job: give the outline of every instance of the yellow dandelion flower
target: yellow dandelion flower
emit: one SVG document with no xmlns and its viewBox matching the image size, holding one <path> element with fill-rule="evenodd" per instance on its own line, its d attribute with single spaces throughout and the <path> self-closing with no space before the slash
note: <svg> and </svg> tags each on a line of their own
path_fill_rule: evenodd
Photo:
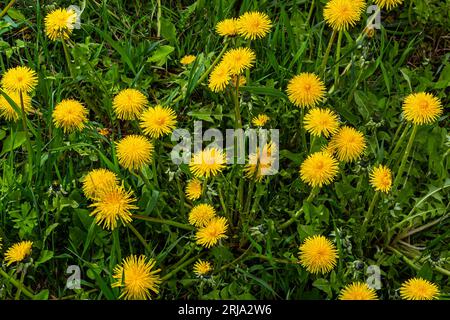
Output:
<svg viewBox="0 0 450 320">
<path fill-rule="evenodd" d="M 196 234 L 196 243 L 208 248 L 218 243 L 222 239 L 227 238 L 226 233 L 228 228 L 228 224 L 226 218 L 222 217 L 214 217 L 203 227 L 198 230 Z"/>
<path fill-rule="evenodd" d="M 222 63 L 229 67 L 229 73 L 232 75 L 239 75 L 245 70 L 253 66 L 256 58 L 254 51 L 249 48 L 245 47 L 241 47 L 239 48 L 230 49 L 226 52 L 223 57 Z"/>
<path fill-rule="evenodd" d="M 130 135 L 120 140 L 116 145 L 117 155 L 120 165 L 127 169 L 131 170 L 136 169 L 138 170 L 147 165 L 151 162 L 154 147 L 152 143 L 145 137 L 140 135 Z"/>
<path fill-rule="evenodd" d="M 252 121 L 253 125 L 259 127 L 263 127 L 269 120 L 270 122 L 270 117 L 264 114 L 259 114 L 259 115 L 253 118 Z"/>
<path fill-rule="evenodd" d="M 176 117 L 174 110 L 168 107 L 163 107 L 158 105 L 144 111 L 140 117 L 140 126 L 144 133 L 148 135 L 153 138 L 158 138 L 164 135 L 172 132 L 177 122 Z"/>
<path fill-rule="evenodd" d="M 134 89 L 124 89 L 117 94 L 114 98 L 113 103 L 113 107 L 114 111 L 119 119 L 124 120 L 133 120 L 137 118 L 148 104 L 148 101 L 145 95 L 138 90 Z"/>
<path fill-rule="evenodd" d="M 38 79 L 35 71 L 28 67 L 24 66 L 19 66 L 14 68 L 8 69 L 4 74 L 1 81 L 1 86 L 8 91 L 23 92 L 31 92 L 36 86 L 38 82 Z"/>
<path fill-rule="evenodd" d="M 373 168 L 373 169 L 369 176 L 370 176 L 370 181 L 371 185 L 375 188 L 376 191 L 379 191 L 387 193 L 391 189 L 392 183 L 392 173 L 391 171 L 388 167 L 381 165 L 378 166 Z"/>
<path fill-rule="evenodd" d="M 89 206 L 95 208 L 90 215 L 95 217 L 96 223 L 106 229 L 113 230 L 117 227 L 117 223 L 119 219 L 124 225 L 132 221 L 131 216 L 131 210 L 139 208 L 131 203 L 137 201 L 132 196 L 132 192 L 124 190 L 123 186 L 114 185 L 116 186 L 111 186 L 103 191 L 98 197 L 94 199 L 94 203 Z"/>
<path fill-rule="evenodd" d="M 194 268 L 194 273 L 199 277 L 205 276 L 206 275 L 210 272 L 211 272 L 213 268 L 212 267 L 210 263 L 211 262 L 201 260 L 199 259 L 194 265 L 193 270 Z"/>
<path fill-rule="evenodd" d="M 45 33 L 50 39 L 54 41 L 60 39 L 68 39 L 73 31 L 76 22 L 77 16 L 76 12 L 74 10 L 61 8 L 60 9 L 56 9 L 47 14 L 44 20 L 45 26 Z"/>
<path fill-rule="evenodd" d="M 426 124 L 430 124 L 434 122 L 442 113 L 442 106 L 440 100 L 436 97 L 431 94 L 423 92 L 418 93 L 414 93 L 406 97 L 403 104 L 403 110 L 406 120 L 411 122 L 416 125 Z"/>
<path fill-rule="evenodd" d="M 302 181 L 313 187 L 322 187 L 323 185 L 327 185 L 333 182 L 338 172 L 338 162 L 332 155 L 327 152 L 317 152 L 308 156 L 308 157 L 302 164 L 300 169 L 300 173 Z"/>
<path fill-rule="evenodd" d="M 319 102 L 323 100 L 325 93 L 325 86 L 322 80 L 316 75 L 312 73 L 301 73 L 290 80 L 287 87 L 287 91 L 289 100 L 296 106 L 304 108 L 305 107 L 312 107 L 319 103 Z"/>
<path fill-rule="evenodd" d="M 344 31 L 351 27 L 355 26 L 357 22 L 361 19 L 361 15 L 365 6 L 365 2 L 362 0 L 330 0 L 326 5 L 323 13 L 325 22 L 335 30 L 339 31 L 344 30 Z"/>
<path fill-rule="evenodd" d="M 243 36 L 245 39 L 249 39 L 253 40 L 258 38 L 262 38 L 266 36 L 272 26 L 272 23 L 270 19 L 267 14 L 259 12 L 247 12 L 240 16 L 237 22 L 237 27 L 239 35 Z"/>
<path fill-rule="evenodd" d="M 214 148 L 215 147 L 205 149 L 194 154 L 189 165 L 191 171 L 195 177 L 207 177 L 214 176 L 221 172 L 226 166 L 226 157 L 222 149 Z"/>
<path fill-rule="evenodd" d="M 244 168 L 245 176 L 250 179 L 255 179 L 256 181 L 260 181 L 266 176 L 275 174 L 275 168 L 273 168 L 274 161 L 276 161 L 276 158 L 274 154 L 276 151 L 276 147 L 271 141 L 270 143 L 266 143 L 262 149 L 257 148 L 255 153 L 250 153 L 248 163 Z"/>
<path fill-rule="evenodd" d="M 351 162 L 359 158 L 362 154 L 366 146 L 364 135 L 360 132 L 353 128 L 347 126 L 343 126 L 331 139 L 330 143 L 332 148 L 335 150 L 338 160 Z"/>
<path fill-rule="evenodd" d="M 157 294 L 159 293 L 159 284 L 161 283 L 161 279 L 159 275 L 160 269 L 152 270 L 155 266 L 156 262 L 153 258 L 149 260 L 143 255 L 138 256 L 132 255 L 124 259 L 122 263 L 114 268 L 113 277 L 116 281 L 112 285 L 112 287 L 118 287 L 122 289 L 120 297 L 129 300 L 144 300 L 151 299 L 151 291 Z"/>
<path fill-rule="evenodd" d="M 402 0 L 376 0 L 374 1 L 377 6 L 383 9 L 385 9 L 385 8 L 389 10 L 399 5 L 404 1 Z"/>
<path fill-rule="evenodd" d="M 197 227 L 204 227 L 211 219 L 215 217 L 216 212 L 213 206 L 212 206 L 208 204 L 200 204 L 193 207 L 189 214 L 189 223 Z"/>
<path fill-rule="evenodd" d="M 202 194 L 202 186 L 201 181 L 197 179 L 192 179 L 194 180 L 191 180 L 187 183 L 185 193 L 186 193 L 186 197 L 191 200 L 196 200 L 200 198 Z"/>
<path fill-rule="evenodd" d="M 9 102 L 4 95 L 0 93 L 0 116 L 4 118 L 5 120 L 14 122 L 18 120 L 21 116 L 21 106 L 20 93 L 12 91 L 7 91 L 7 90 L 3 92 L 13 101 L 20 112 L 18 113 L 14 107 Z M 26 93 L 22 93 L 22 98 L 25 114 L 29 114 L 32 110 L 31 101 L 31 97 Z"/>
<path fill-rule="evenodd" d="M 184 65 L 188 65 L 195 61 L 196 57 L 195 55 L 185 55 L 180 61 L 180 63 Z"/>
<path fill-rule="evenodd" d="M 223 63 L 219 63 L 210 74 L 209 79 L 208 87 L 214 92 L 219 92 L 224 90 L 229 83 L 231 79 L 230 68 L 229 66 Z"/>
<path fill-rule="evenodd" d="M 311 237 L 308 237 L 300 247 L 299 249 L 300 251 L 299 256 L 301 265 L 305 267 L 308 272 L 316 274 L 317 273 L 327 273 L 331 271 L 335 266 L 337 261 L 338 256 L 337 251 L 334 245 L 330 240 L 325 237 L 321 235 L 315 235 Z"/>
<path fill-rule="evenodd" d="M 237 26 L 237 19 L 233 18 L 229 18 L 231 19 L 226 19 L 221 21 L 217 23 L 216 28 L 216 32 L 221 36 L 234 36 L 236 35 L 238 31 Z"/>
<path fill-rule="evenodd" d="M 339 124 L 338 117 L 333 111 L 326 109 L 314 108 L 307 113 L 304 118 L 305 129 L 311 134 L 315 136 L 320 136 L 322 135 L 326 138 L 334 134 L 338 130 Z"/>
<path fill-rule="evenodd" d="M 355 282 L 353 283 L 348 285 L 343 289 L 342 290 L 339 297 L 340 300 L 378 300 L 376 292 L 374 289 L 369 287 L 366 283 L 360 282 Z"/>
<path fill-rule="evenodd" d="M 117 185 L 118 180 L 116 174 L 111 171 L 106 169 L 101 168 L 92 170 L 84 177 L 82 181 L 83 185 L 83 192 L 88 199 L 94 199 L 100 197 L 101 194 Z"/>
<path fill-rule="evenodd" d="M 65 133 L 70 133 L 74 131 L 80 131 L 84 128 L 87 121 L 88 110 L 78 101 L 73 99 L 63 99 L 55 108 L 53 112 L 53 121 L 56 128 L 62 128 Z"/>
<path fill-rule="evenodd" d="M 416 277 L 408 280 L 403 283 L 400 289 L 400 294 L 403 299 L 408 300 L 430 300 L 437 299 L 439 295 L 439 289 L 436 284 L 424 279 Z"/>
<path fill-rule="evenodd" d="M 5 260 L 8 266 L 15 262 L 17 263 L 22 261 L 28 256 L 31 254 L 33 242 L 29 241 L 24 241 L 14 244 L 6 251 L 5 256 Z"/>
</svg>

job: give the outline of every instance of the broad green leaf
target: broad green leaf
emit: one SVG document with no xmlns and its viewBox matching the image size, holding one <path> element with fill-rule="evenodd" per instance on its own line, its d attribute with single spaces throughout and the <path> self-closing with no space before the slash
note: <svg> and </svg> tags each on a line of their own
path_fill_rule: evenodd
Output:
<svg viewBox="0 0 450 320">
<path fill-rule="evenodd" d="M 20 131 L 8 136 L 3 143 L 3 146 L 2 151 L 0 155 L 2 155 L 8 152 L 16 149 L 23 145 L 26 141 L 26 132 Z"/>
<path fill-rule="evenodd" d="M 176 49 L 173 47 L 168 45 L 164 45 L 155 50 L 155 51 L 152 56 L 147 59 L 147 62 L 154 63 L 159 66 L 161 66 L 167 62 L 168 56 Z"/>
</svg>

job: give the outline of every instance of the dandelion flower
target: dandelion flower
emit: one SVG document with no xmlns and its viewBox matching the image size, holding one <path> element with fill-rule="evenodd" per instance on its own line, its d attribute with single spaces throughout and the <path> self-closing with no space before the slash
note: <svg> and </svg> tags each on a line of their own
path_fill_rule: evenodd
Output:
<svg viewBox="0 0 450 320">
<path fill-rule="evenodd" d="M 313 107 L 319 102 L 323 100 L 325 92 L 325 86 L 323 82 L 319 77 L 312 73 L 301 73 L 290 80 L 287 87 L 287 91 L 289 100 L 295 105 L 302 108 L 307 107 Z"/>
<path fill-rule="evenodd" d="M 229 68 L 230 75 L 239 75 L 245 70 L 253 66 L 256 58 L 254 51 L 249 48 L 245 47 L 239 47 L 241 48 L 236 48 L 228 50 L 224 55 L 222 62 L 225 66 L 226 64 Z"/>
<path fill-rule="evenodd" d="M 343 30 L 344 31 L 351 27 L 355 26 L 357 22 L 361 19 L 361 15 L 365 6 L 365 2 L 362 0 L 329 0 L 324 9 L 324 18 L 325 22 L 335 30 L 339 31 Z"/>
<path fill-rule="evenodd" d="M 153 259 L 147 260 L 146 256 L 142 255 L 138 256 L 132 255 L 122 260 L 124 261 L 119 265 L 114 268 L 113 277 L 116 281 L 111 287 L 118 287 L 122 289 L 120 297 L 129 300 L 142 300 L 151 299 L 151 291 L 157 294 L 159 293 L 159 285 L 161 281 L 159 274 L 160 269 L 152 270 L 157 262 Z"/>
<path fill-rule="evenodd" d="M 316 274 L 317 273 L 328 273 L 335 267 L 338 256 L 337 251 L 333 243 L 325 237 L 321 235 L 315 235 L 311 237 L 308 237 L 300 247 L 299 250 L 300 261 L 301 265 L 305 267 L 308 272 Z"/>
<path fill-rule="evenodd" d="M 374 1 L 377 6 L 383 9 L 385 9 L 385 8 L 389 10 L 399 5 L 404 1 L 402 0 L 376 0 Z"/>
<path fill-rule="evenodd" d="M 194 268 L 194 273 L 199 277 L 205 276 L 206 275 L 210 272 L 212 271 L 212 267 L 210 263 L 211 262 L 201 260 L 199 259 L 194 265 L 193 270 Z"/>
<path fill-rule="evenodd" d="M 233 18 L 229 18 L 231 19 L 226 19 L 219 22 L 216 26 L 216 32 L 221 36 L 234 36 L 236 35 L 238 31 L 237 26 L 237 19 Z"/>
<path fill-rule="evenodd" d="M 158 138 L 164 135 L 172 132 L 177 122 L 176 117 L 174 110 L 168 107 L 164 107 L 157 105 L 156 107 L 150 108 L 143 112 L 140 118 L 140 127 L 142 128 L 143 132 L 153 138 Z"/>
<path fill-rule="evenodd" d="M 14 244 L 6 251 L 5 256 L 5 260 L 7 264 L 7 266 L 11 265 L 13 263 L 17 262 L 17 263 L 22 261 L 28 256 L 31 254 L 33 242 L 29 241 L 24 241 Z"/>
<path fill-rule="evenodd" d="M 214 176 L 221 172 L 226 166 L 226 157 L 222 149 L 211 147 L 198 152 L 193 156 L 189 165 L 191 171 L 195 177 L 207 177 Z"/>
<path fill-rule="evenodd" d="M 258 38 L 262 38 L 266 36 L 272 26 L 272 23 L 270 19 L 267 14 L 258 12 L 247 12 L 240 16 L 237 22 L 237 27 L 239 35 L 243 36 L 245 39 L 249 39 L 253 40 Z"/>
<path fill-rule="evenodd" d="M 38 82 L 38 79 L 35 71 L 28 67 L 24 66 L 20 66 L 13 68 L 9 69 L 5 72 L 1 81 L 1 86 L 8 91 L 23 92 L 31 92 L 36 86 Z"/>
<path fill-rule="evenodd" d="M 333 136 L 330 142 L 332 148 L 335 150 L 338 160 L 351 162 L 359 158 L 363 152 L 366 146 L 364 135 L 360 132 L 353 128 L 346 126 L 344 126 Z"/>
<path fill-rule="evenodd" d="M 254 179 L 261 181 L 265 176 L 274 174 L 275 170 L 273 167 L 274 161 L 276 161 L 275 153 L 276 147 L 271 141 L 270 143 L 266 143 L 262 149 L 257 148 L 255 153 L 250 154 L 248 163 L 245 167 L 244 171 L 247 178 Z"/>
<path fill-rule="evenodd" d="M 131 203 L 136 201 L 132 196 L 132 191 L 125 191 L 123 187 L 115 185 L 110 187 L 102 192 L 98 197 L 94 199 L 94 203 L 89 206 L 95 208 L 90 215 L 95 217 L 95 220 L 97 224 L 109 230 L 114 230 L 117 226 L 118 220 L 121 220 L 124 225 L 132 221 L 131 216 L 131 210 L 139 208 Z"/>
<path fill-rule="evenodd" d="M 192 179 L 194 180 L 190 180 L 187 184 L 185 192 L 186 192 L 186 197 L 191 200 L 196 200 L 200 198 L 202 194 L 202 186 L 201 181 L 197 179 Z"/>
<path fill-rule="evenodd" d="M 93 199 L 97 198 L 104 192 L 112 188 L 117 185 L 118 180 L 116 174 L 111 171 L 106 169 L 101 168 L 99 169 L 95 169 L 90 171 L 83 179 L 83 191 L 85 195 L 88 199 Z"/>
<path fill-rule="evenodd" d="M 188 65 L 195 61 L 196 57 L 197 56 L 191 55 L 185 55 L 180 61 L 180 63 L 184 65 Z"/>
<path fill-rule="evenodd" d="M 224 90 L 230 81 L 231 80 L 230 67 L 227 65 L 223 63 L 219 63 L 210 74 L 208 86 L 213 92 L 219 92 Z"/>
<path fill-rule="evenodd" d="M 20 95 L 18 92 L 10 91 L 3 91 L 16 105 L 20 112 L 18 114 L 16 111 L 3 94 L 0 93 L 0 116 L 4 118 L 5 120 L 14 122 L 18 120 L 21 116 L 21 106 Z M 22 93 L 22 97 L 24 110 L 26 114 L 30 113 L 32 109 L 31 102 L 31 97 L 26 93 Z"/>
<path fill-rule="evenodd" d="M 189 223 L 197 227 L 204 227 L 211 219 L 215 217 L 216 212 L 213 206 L 212 206 L 208 204 L 200 204 L 193 207 L 189 214 Z"/>
<path fill-rule="evenodd" d="M 314 108 L 307 113 L 304 118 L 305 129 L 311 134 L 315 136 L 320 136 L 322 135 L 326 138 L 333 134 L 338 130 L 339 124 L 338 117 L 333 111 L 326 109 Z"/>
<path fill-rule="evenodd" d="M 259 115 L 253 118 L 252 121 L 253 125 L 254 125 L 258 127 L 263 127 L 269 120 L 270 122 L 270 117 L 264 114 L 259 114 Z"/>
<path fill-rule="evenodd" d="M 116 146 L 118 160 L 120 165 L 127 169 L 131 170 L 136 169 L 140 169 L 151 162 L 154 147 L 152 143 L 145 137 L 140 135 L 129 135 L 118 142 Z"/>
<path fill-rule="evenodd" d="M 436 284 L 424 279 L 420 278 L 412 278 L 403 283 L 400 289 L 400 294 L 403 299 L 408 300 L 430 300 L 437 299 L 439 295 L 439 290 Z"/>
<path fill-rule="evenodd" d="M 411 94 L 405 98 L 403 105 L 403 110 L 406 120 L 411 122 L 416 125 L 426 124 L 430 124 L 434 122 L 442 113 L 442 106 L 440 100 L 431 94 L 423 92 Z"/>
<path fill-rule="evenodd" d="M 45 33 L 50 39 L 54 41 L 60 39 L 68 39 L 73 31 L 77 17 L 76 11 L 69 9 L 63 9 L 56 9 L 47 14 L 44 20 L 45 26 Z"/>
<path fill-rule="evenodd" d="M 343 289 L 342 290 L 339 297 L 340 300 L 378 300 L 375 289 L 369 287 L 366 283 L 360 282 L 355 282 L 353 283 L 348 285 Z"/>
<path fill-rule="evenodd" d="M 227 238 L 226 234 L 225 234 L 228 228 L 228 224 L 226 218 L 222 217 L 213 217 L 207 224 L 207 225 L 199 229 L 196 234 L 196 242 L 204 247 L 209 248 L 213 246 L 223 238 Z"/>
<path fill-rule="evenodd" d="M 338 163 L 336 159 L 331 155 L 327 152 L 317 152 L 308 156 L 308 157 L 302 164 L 300 169 L 300 173 L 302 181 L 313 187 L 322 187 L 323 185 L 327 185 L 333 182 L 338 172 Z"/>
<path fill-rule="evenodd" d="M 380 166 L 375 167 L 370 174 L 370 181 L 371 185 L 375 188 L 376 191 L 379 191 L 387 193 L 391 189 L 392 183 L 392 174 L 391 170 L 387 167 L 382 165 L 378 165 Z"/>
<path fill-rule="evenodd" d="M 142 112 L 146 105 L 148 105 L 148 101 L 145 95 L 139 91 L 135 89 L 124 89 L 117 94 L 114 98 L 113 103 L 113 107 L 114 111 L 119 119 L 124 120 L 133 120 L 137 118 Z"/>
<path fill-rule="evenodd" d="M 87 121 L 88 110 L 78 101 L 73 99 L 63 99 L 55 108 L 53 112 L 53 121 L 56 128 L 62 128 L 65 133 L 70 133 L 74 131 L 80 131 L 84 128 Z"/>
</svg>

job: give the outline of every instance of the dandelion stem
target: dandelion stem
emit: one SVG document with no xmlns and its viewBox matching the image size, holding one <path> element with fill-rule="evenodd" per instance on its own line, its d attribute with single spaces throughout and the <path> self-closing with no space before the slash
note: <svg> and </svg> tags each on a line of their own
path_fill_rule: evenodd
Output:
<svg viewBox="0 0 450 320">
<path fill-rule="evenodd" d="M 157 38 L 160 38 L 161 32 L 161 19 L 162 13 L 161 4 L 161 0 L 157 0 Z"/>
<path fill-rule="evenodd" d="M 19 281 L 18 281 L 5 272 L 1 267 L 0 269 L 0 275 L 3 277 L 18 289 L 20 288 L 24 295 L 31 299 L 34 299 L 35 295 L 33 294 L 31 290 L 20 284 Z"/>
<path fill-rule="evenodd" d="M 65 57 L 69 71 L 70 75 L 73 80 L 74 77 L 73 71 L 72 69 L 72 65 L 68 50 L 67 45 L 64 39 L 61 40 L 62 44 L 65 56 Z"/>
<path fill-rule="evenodd" d="M 202 192 L 201 197 L 203 198 L 205 196 L 207 188 L 207 178 L 205 178 L 203 182 L 202 188 Z"/>
<path fill-rule="evenodd" d="M 282 224 L 280 226 L 280 230 L 282 230 L 286 228 L 296 221 L 297 219 L 303 211 L 303 206 L 294 214 L 295 215 Z M 317 194 L 319 190 L 317 187 L 314 187 L 306 200 L 306 203 L 310 203 L 314 198 Z"/>
<path fill-rule="evenodd" d="M 336 36 L 336 30 L 333 30 L 332 34 L 330 39 L 324 56 L 322 62 L 320 69 L 320 74 L 323 75 L 325 74 L 326 65 L 328 61 L 328 59 L 333 43 Z"/>
<path fill-rule="evenodd" d="M 149 249 L 148 248 L 148 244 L 144 238 L 134 226 L 130 223 L 126 225 L 128 226 L 128 228 L 132 231 L 143 245 L 145 250 Z"/>
<path fill-rule="evenodd" d="M 16 1 L 17 0 L 11 0 L 6 6 L 0 13 L 0 18 L 2 18 L 13 5 Z"/>
<path fill-rule="evenodd" d="M 399 168 L 393 185 L 393 190 L 396 190 L 402 175 L 408 158 L 415 138 L 417 132 L 418 126 L 414 125 L 405 151 Z"/>
<path fill-rule="evenodd" d="M 343 32 L 344 31 L 340 30 L 338 36 L 337 47 L 336 51 L 335 64 L 335 71 L 334 75 L 335 83 L 335 88 L 338 84 L 339 72 L 339 63 L 340 57 L 341 47 Z"/>
<path fill-rule="evenodd" d="M 197 260 L 203 255 L 206 253 L 204 252 L 188 260 L 170 272 L 162 277 L 161 276 L 161 281 L 167 281 L 179 271 L 191 264 Z"/>
<path fill-rule="evenodd" d="M 398 157 L 396 157 L 396 155 L 401 145 L 402 145 L 406 138 L 409 130 L 409 126 L 407 125 L 404 130 L 402 134 L 396 144 L 393 150 L 389 152 L 391 158 L 389 162 L 389 165 L 395 158 L 398 162 Z"/>
<path fill-rule="evenodd" d="M 392 154 L 393 151 L 396 152 L 399 146 L 403 140 L 402 138 L 406 135 L 406 132 L 408 128 L 405 128 L 400 136 L 400 138 L 396 143 L 395 145 L 392 143 L 388 151 L 389 154 Z M 394 135 L 392 142 L 396 141 L 400 132 L 403 128 L 403 126 L 404 122 L 401 122 L 398 126 L 398 127 Z"/>
<path fill-rule="evenodd" d="M 300 137 L 301 149 L 307 151 L 306 138 L 306 136 L 304 126 L 304 108 L 301 108 L 300 113 L 299 132 Z"/>
<path fill-rule="evenodd" d="M 21 109 L 22 117 L 21 115 L 22 120 L 22 124 L 24 132 L 25 132 L 27 144 L 28 162 L 29 166 L 28 171 L 28 182 L 31 183 L 33 174 L 33 150 L 27 124 L 27 120 L 25 110 L 24 104 L 23 93 L 21 89 L 19 92 Z"/>
<path fill-rule="evenodd" d="M 240 128 L 242 128 L 242 121 L 240 111 L 239 92 L 239 84 L 240 78 L 239 74 L 236 78 L 236 88 L 233 95 L 234 100 L 235 112 L 235 118 L 236 116 L 235 123 L 235 127 L 239 129 Z"/>
<path fill-rule="evenodd" d="M 157 189 L 158 188 L 159 190 L 159 186 L 157 173 L 156 162 L 156 157 L 154 156 L 152 160 L 152 172 L 154 183 Z"/>
<path fill-rule="evenodd" d="M 138 176 L 142 179 L 148 190 L 149 191 L 153 190 L 154 189 L 153 186 L 143 172 L 143 169 L 137 171 Z"/>
<path fill-rule="evenodd" d="M 286 259 L 270 258 L 264 255 L 260 254 L 252 254 L 252 255 L 248 257 L 248 259 L 252 259 L 252 258 L 264 260 L 266 261 L 279 263 L 286 264 L 298 264 L 298 262 L 292 261 Z"/>
<path fill-rule="evenodd" d="M 22 264 L 21 275 L 19 282 L 19 287 L 17 287 L 17 291 L 15 296 L 15 300 L 19 300 L 23 286 L 23 284 L 26 272 L 26 266 L 25 268 Z"/>
<path fill-rule="evenodd" d="M 308 14 L 307 23 L 310 24 L 310 19 L 311 19 L 315 4 L 315 0 L 312 0 L 311 3 L 310 9 Z"/>
<path fill-rule="evenodd" d="M 360 253 L 362 254 L 362 239 L 364 239 L 368 223 L 372 218 L 373 213 L 375 205 L 378 200 L 380 196 L 380 192 L 375 192 L 374 196 L 373 197 L 368 210 L 365 215 L 364 220 L 359 233 L 359 237 L 360 241 L 359 246 Z"/>
<path fill-rule="evenodd" d="M 174 221 L 170 220 L 163 219 L 145 216 L 143 215 L 134 214 L 132 217 L 133 218 L 156 223 L 169 225 L 182 229 L 190 231 L 196 230 L 192 226 Z"/>
</svg>

